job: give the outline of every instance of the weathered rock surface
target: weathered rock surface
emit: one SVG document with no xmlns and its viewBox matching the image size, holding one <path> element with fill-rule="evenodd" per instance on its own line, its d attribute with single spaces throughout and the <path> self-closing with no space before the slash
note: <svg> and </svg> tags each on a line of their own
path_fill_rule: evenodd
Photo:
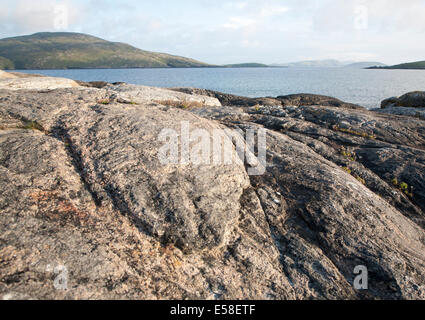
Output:
<svg viewBox="0 0 425 320">
<path fill-rule="evenodd" d="M 15 78 L 17 77 L 12 74 L 1 70 L 0 71 L 0 80 L 3 79 L 10 79 Z"/>
<path fill-rule="evenodd" d="M 281 105 L 281 102 L 277 99 L 268 97 L 264 98 L 251 98 L 229 94 L 219 92 L 211 90 L 192 88 L 173 88 L 172 90 L 189 94 L 194 95 L 199 95 L 212 97 L 218 99 L 223 106 L 243 106 L 245 107 L 259 105 L 259 104 L 264 105 L 270 106 Z"/>
<path fill-rule="evenodd" d="M 336 107 L 341 107 L 353 109 L 364 109 L 356 104 L 347 103 L 335 98 L 321 95 L 309 94 L 291 94 L 293 95 L 280 96 L 276 98 L 281 101 L 284 106 L 297 106 L 316 105 Z"/>
<path fill-rule="evenodd" d="M 0 295 L 6 299 L 183 299 L 425 299 L 425 134 L 424 121 L 416 117 L 393 115 L 370 111 L 347 104 L 310 105 L 304 98 L 290 100 L 292 105 L 284 105 L 287 98 L 279 98 L 280 104 L 259 105 L 248 100 L 240 105 L 228 104 L 216 93 L 192 89 L 173 91 L 121 84 L 93 88 L 81 87 L 50 90 L 0 90 Z M 248 176 L 245 164 L 238 158 L 233 164 L 161 164 L 157 153 L 163 142 L 157 139 L 162 129 L 167 128 L 180 133 L 182 122 L 210 133 L 219 128 L 267 129 L 267 167 L 264 175 Z M 353 269 L 360 264 L 369 269 L 369 290 L 355 290 Z M 170 107 L 164 100 L 187 101 L 191 99 L 207 106 L 185 109 Z M 67 290 L 55 288 L 55 279 L 65 266 L 67 273 Z M 309 96 L 308 101 L 326 101 L 323 97 Z"/>
<path fill-rule="evenodd" d="M 425 120 L 425 107 L 419 108 L 421 107 L 410 108 L 412 107 L 401 107 L 392 105 L 392 106 L 385 107 L 384 109 L 375 109 L 372 111 L 389 114 L 398 115 L 410 116 Z"/>
<path fill-rule="evenodd" d="M 416 91 L 414 92 L 410 92 L 403 95 L 399 97 L 395 97 L 389 98 L 381 102 L 381 108 L 393 107 L 397 107 L 397 106 L 401 107 L 412 108 L 425 108 L 425 92 L 420 91 Z"/>
<path fill-rule="evenodd" d="M 129 84 L 118 84 L 107 87 L 111 92 L 116 94 L 117 98 L 126 101 L 130 101 L 136 103 L 152 103 L 152 102 L 166 105 L 173 102 L 188 102 L 186 103 L 196 102 L 203 106 L 221 106 L 220 102 L 217 98 L 196 94 L 187 94 L 178 92 L 173 90 Z"/>
<path fill-rule="evenodd" d="M 32 77 L 21 77 L 12 75 L 12 78 L 0 78 L 0 89 L 17 90 L 48 90 L 60 88 L 68 88 L 79 87 L 78 83 L 72 80 L 63 78 L 43 77 L 36 76 Z"/>
<path fill-rule="evenodd" d="M 332 97 L 310 94 L 295 94 L 283 96 L 279 96 L 275 98 L 271 97 L 267 97 L 251 98 L 228 94 L 223 93 L 211 90 L 192 88 L 173 88 L 172 90 L 189 94 L 201 95 L 213 97 L 217 98 L 223 106 L 230 106 L 245 107 L 261 105 L 266 106 L 295 106 L 316 105 L 336 107 L 341 107 L 355 109 L 363 109 L 363 107 L 353 104 L 344 102 L 338 99 Z"/>
</svg>

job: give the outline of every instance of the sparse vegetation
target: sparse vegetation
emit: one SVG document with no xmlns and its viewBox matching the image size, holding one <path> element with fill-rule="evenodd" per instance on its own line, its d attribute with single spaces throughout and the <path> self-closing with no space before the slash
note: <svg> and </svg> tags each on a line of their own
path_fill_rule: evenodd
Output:
<svg viewBox="0 0 425 320">
<path fill-rule="evenodd" d="M 347 151 L 344 147 L 342 148 L 341 149 L 340 154 L 346 158 L 350 161 L 355 161 L 356 159 L 356 154 L 353 152 Z"/>
<path fill-rule="evenodd" d="M 155 100 L 154 102 L 162 105 L 167 106 L 184 109 L 200 108 L 204 106 L 204 104 L 203 103 L 198 101 L 184 100 Z"/>
<path fill-rule="evenodd" d="M 406 195 L 411 198 L 413 198 L 413 186 L 409 186 L 406 182 L 402 182 L 400 183 L 399 184 L 398 179 L 394 178 L 392 181 L 392 184 L 396 187 L 402 192 Z"/>
<path fill-rule="evenodd" d="M 355 175 L 354 177 L 360 182 L 364 185 L 366 185 L 366 183 L 365 179 L 364 179 L 359 176 Z"/>
<path fill-rule="evenodd" d="M 331 128 L 335 131 L 337 131 L 354 135 L 362 137 L 367 139 L 374 140 L 376 139 L 376 136 L 372 134 L 370 134 L 363 132 L 358 131 L 351 129 L 342 128 L 337 125 L 335 125 Z"/>
<path fill-rule="evenodd" d="M 352 172 L 351 169 L 347 167 L 343 167 L 343 170 L 347 172 L 349 174 L 353 173 Z"/>
<path fill-rule="evenodd" d="M 100 104 L 107 105 L 111 103 L 112 102 L 108 99 L 102 99 L 97 102 Z"/>
<path fill-rule="evenodd" d="M 43 131 L 44 133 L 44 128 L 39 124 L 35 121 L 26 121 L 22 127 L 22 129 L 32 130 L 36 130 Z"/>
<path fill-rule="evenodd" d="M 360 182 L 364 185 L 366 185 L 366 183 L 365 179 L 364 179 L 358 175 L 353 173 L 351 169 L 348 167 L 342 167 L 343 170 L 354 177 L 354 178 Z"/>
<path fill-rule="evenodd" d="M 44 129 L 38 122 L 30 120 L 26 120 L 21 123 L 23 124 L 15 124 L 7 126 L 3 125 L 0 125 L 0 130 L 5 130 L 9 129 L 11 130 L 16 129 L 35 130 L 42 131 L 40 132 L 46 133 L 46 131 Z"/>
</svg>

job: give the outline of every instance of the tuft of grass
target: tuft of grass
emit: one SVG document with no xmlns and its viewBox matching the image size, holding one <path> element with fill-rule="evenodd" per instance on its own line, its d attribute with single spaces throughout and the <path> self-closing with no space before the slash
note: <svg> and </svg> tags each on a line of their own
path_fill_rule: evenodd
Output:
<svg viewBox="0 0 425 320">
<path fill-rule="evenodd" d="M 205 105 L 203 103 L 198 101 L 182 100 L 177 100 L 179 101 L 173 100 L 156 100 L 153 102 L 166 106 L 168 106 L 182 109 L 186 109 L 199 108 L 203 107 Z"/>
<path fill-rule="evenodd" d="M 117 103 L 124 104 L 137 105 L 137 103 L 133 101 L 130 101 L 126 99 L 118 98 L 116 101 Z"/>
<path fill-rule="evenodd" d="M 364 185 L 366 185 L 366 183 L 365 179 L 361 178 L 362 177 L 355 175 L 357 176 L 354 176 L 358 181 Z"/>
<path fill-rule="evenodd" d="M 370 134 L 363 132 L 357 131 L 350 129 L 341 128 L 337 125 L 335 125 L 331 128 L 335 131 L 337 131 L 354 135 L 362 137 L 367 139 L 374 140 L 376 139 L 376 136 L 372 134 Z"/>
<path fill-rule="evenodd" d="M 401 182 L 400 184 L 396 178 L 395 177 L 392 181 L 392 184 L 396 187 L 402 192 L 410 198 L 413 198 L 413 186 L 409 186 L 406 182 Z"/>
<path fill-rule="evenodd" d="M 112 102 L 108 99 L 101 99 L 97 102 L 100 104 L 107 105 L 111 103 Z"/>
<path fill-rule="evenodd" d="M 400 189 L 404 191 L 408 189 L 409 187 L 407 183 L 403 182 L 402 183 L 401 182 L 399 186 L 400 188 Z"/>
<path fill-rule="evenodd" d="M 352 172 L 351 169 L 347 167 L 343 167 L 343 170 L 347 172 L 349 174 L 353 173 Z"/>
<path fill-rule="evenodd" d="M 47 132 L 37 121 L 29 120 L 22 120 L 22 124 L 17 125 L 13 125 L 9 126 L 0 125 L 0 130 L 17 129 L 33 130 L 37 130 L 44 133 L 48 133 Z"/>
<path fill-rule="evenodd" d="M 350 161 L 355 161 L 356 159 L 356 154 L 353 152 L 347 151 L 343 148 L 342 147 L 340 154 L 346 158 Z"/>
<path fill-rule="evenodd" d="M 32 120 L 30 121 L 25 121 L 22 127 L 20 128 L 30 130 L 36 130 L 44 132 L 45 131 L 43 127 L 38 123 L 36 121 L 32 121 Z"/>
</svg>

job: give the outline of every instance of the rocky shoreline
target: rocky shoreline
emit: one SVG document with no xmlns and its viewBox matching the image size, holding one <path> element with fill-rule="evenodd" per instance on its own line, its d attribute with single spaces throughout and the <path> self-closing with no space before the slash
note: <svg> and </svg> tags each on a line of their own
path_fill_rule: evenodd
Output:
<svg viewBox="0 0 425 320">
<path fill-rule="evenodd" d="M 425 125 L 423 93 L 414 93 L 385 101 L 380 110 L 370 110 L 330 97 L 302 94 L 269 98 L 245 98 L 207 90 L 188 88 L 164 89 L 118 83 L 86 83 L 57 78 L 25 76 L 0 72 L 0 296 L 4 299 L 425 299 Z M 267 129 L 267 166 L 263 175 L 248 175 L 249 164 L 239 160 L 231 165 L 160 164 L 157 155 L 162 143 L 157 139 L 164 127 L 178 132 L 186 122 L 209 133 L 219 129 L 258 130 Z M 355 266 L 368 267 L 369 290 L 354 289 Z M 54 285 L 65 269 L 66 288 Z"/>
</svg>

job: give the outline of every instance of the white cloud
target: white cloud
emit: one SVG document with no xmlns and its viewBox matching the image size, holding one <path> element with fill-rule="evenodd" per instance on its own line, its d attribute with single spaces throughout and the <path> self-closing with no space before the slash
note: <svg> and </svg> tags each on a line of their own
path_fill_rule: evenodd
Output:
<svg viewBox="0 0 425 320">
<path fill-rule="evenodd" d="M 281 15 L 289 10 L 289 8 L 283 6 L 275 5 L 267 5 L 263 7 L 262 7 L 259 14 L 262 17 L 269 17 Z"/>
<path fill-rule="evenodd" d="M 7 17 L 2 18 L 0 24 L 0 29 L 13 29 L 14 33 L 9 36 L 26 33 L 33 33 L 43 31 L 58 31 L 68 29 L 69 26 L 75 24 L 81 15 L 82 10 L 79 6 L 71 2 L 71 0 L 67 1 L 43 0 L 34 1 L 20 0 L 10 5 Z"/>
<path fill-rule="evenodd" d="M 242 17 L 230 17 L 229 21 L 223 24 L 222 25 L 223 28 L 228 29 L 239 29 L 249 27 L 256 25 L 257 21 L 253 19 Z"/>
<path fill-rule="evenodd" d="M 249 3 L 240 1 L 241 2 L 227 2 L 223 4 L 223 8 L 226 9 L 236 9 L 240 10 L 245 8 L 249 5 L 247 4 Z"/>
<path fill-rule="evenodd" d="M 172 0 L 157 0 L 153 1 L 125 0 L 118 2 L 107 0 L 2 0 L 3 9 L 0 13 L 0 37 L 14 36 L 42 31 L 55 31 L 54 22 L 58 19 L 53 6 L 65 3 L 69 27 L 64 30 L 83 32 L 114 41 L 126 42 L 143 49 L 183 55 L 213 63 L 255 61 L 267 63 L 302 60 L 306 57 L 313 59 L 335 58 L 347 60 L 380 60 L 387 63 L 393 63 L 425 59 L 425 43 L 422 38 L 425 31 L 425 20 L 423 16 L 425 0 L 410 0 L 406 1 L 392 0 L 284 0 L 188 0 L 179 2 Z M 359 5 L 367 7 L 367 28 L 356 28 L 356 9 Z"/>
</svg>

